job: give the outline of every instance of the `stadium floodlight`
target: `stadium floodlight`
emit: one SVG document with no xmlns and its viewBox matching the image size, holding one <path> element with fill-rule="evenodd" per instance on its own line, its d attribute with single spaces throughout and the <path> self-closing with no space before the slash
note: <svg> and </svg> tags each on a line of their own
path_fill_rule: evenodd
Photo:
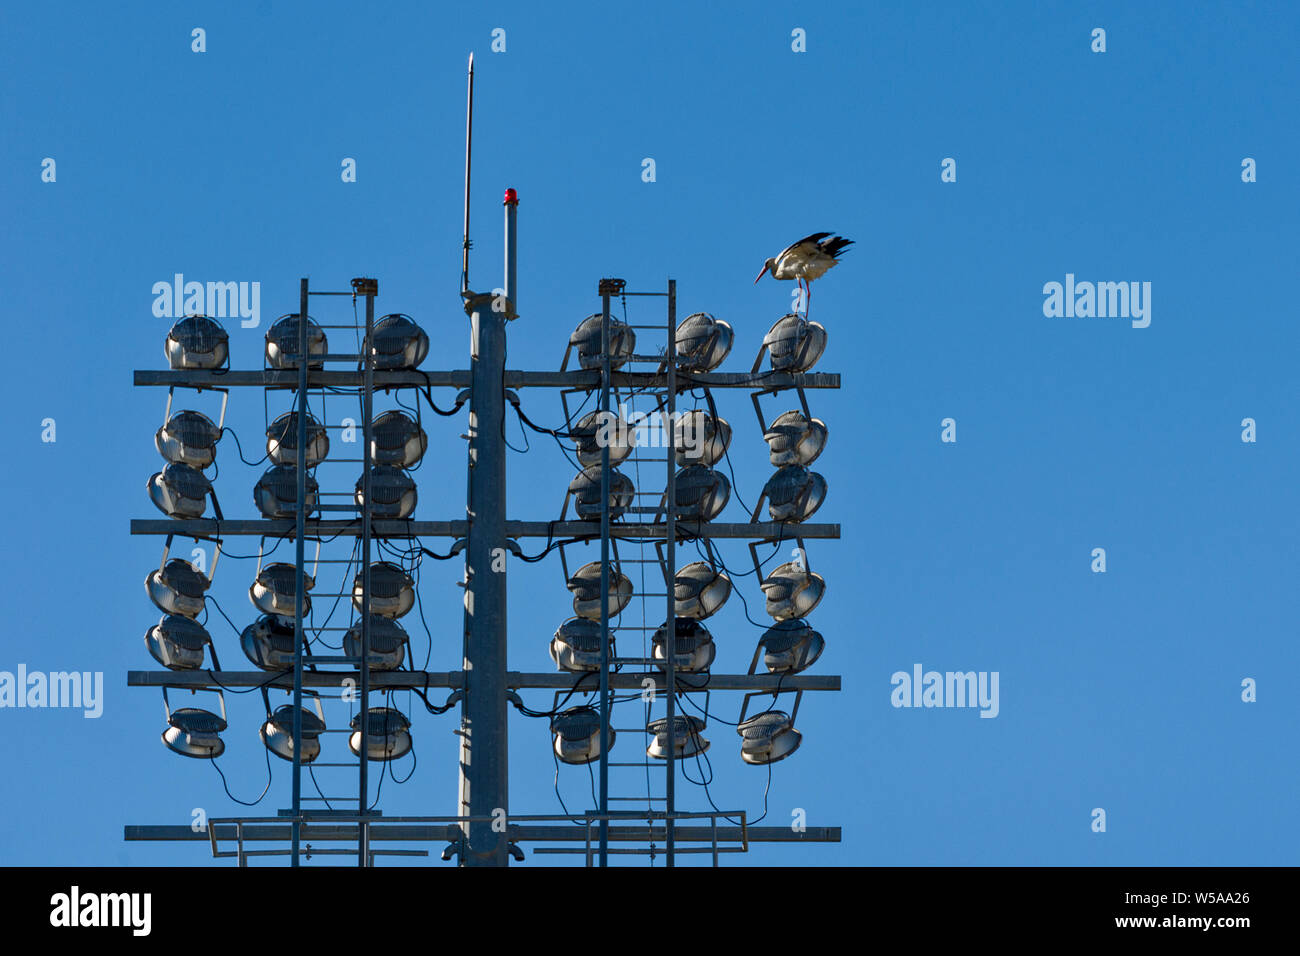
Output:
<svg viewBox="0 0 1300 956">
<path fill-rule="evenodd" d="M 226 364 L 229 355 L 228 334 L 218 321 L 202 315 L 191 315 L 178 320 L 170 329 L 165 342 L 165 354 L 171 369 L 179 370 L 217 369 Z"/>
<path fill-rule="evenodd" d="M 414 580 L 402 568 L 391 562 L 384 561 L 370 564 L 370 613 L 393 619 L 400 618 L 411 610 L 416 600 Z M 353 604 L 357 611 L 362 611 L 363 587 L 363 574 L 359 571 L 354 578 L 353 591 Z"/>
<path fill-rule="evenodd" d="M 798 410 L 790 410 L 778 416 L 765 432 L 764 437 L 769 446 L 769 457 L 772 464 L 779 467 L 791 464 L 809 465 L 819 456 L 825 447 L 828 431 L 824 422 L 817 418 L 810 419 Z"/>
<path fill-rule="evenodd" d="M 795 313 L 789 313 L 777 321 L 764 338 L 755 367 L 756 372 L 762 359 L 763 349 L 767 350 L 773 371 L 805 372 L 814 366 L 825 350 L 827 339 L 826 329 L 819 323 L 812 322 Z"/>
<path fill-rule="evenodd" d="M 569 590 L 574 594 L 573 605 L 575 615 L 590 620 L 599 621 L 601 617 L 601 563 L 594 561 L 582 566 L 566 583 Z M 627 606 L 633 596 L 633 585 L 629 578 L 616 566 L 610 568 L 607 599 L 604 603 L 608 606 L 608 617 L 615 617 Z"/>
<path fill-rule="evenodd" d="M 796 674 L 806 669 L 816 662 L 824 650 L 825 642 L 821 634 L 815 630 L 805 620 L 795 619 L 779 622 L 767 630 L 759 640 L 758 651 L 762 653 L 764 665 L 770 673 Z"/>
<path fill-rule="evenodd" d="M 146 590 L 152 602 L 165 614 L 193 619 L 204 610 L 206 592 L 211 584 L 211 577 L 196 570 L 191 563 L 179 558 L 169 559 L 170 541 L 169 537 L 159 568 L 148 573 L 145 583 Z M 209 571 L 213 574 L 220 556 L 219 542 L 214 552 L 214 558 Z"/>
<path fill-rule="evenodd" d="M 732 583 L 727 575 L 704 561 L 697 561 L 686 565 L 677 571 L 674 580 L 674 592 L 676 616 L 698 620 L 706 619 L 722 607 L 731 593 Z"/>
<path fill-rule="evenodd" d="M 400 468 L 410 468 L 419 462 L 428 448 L 428 436 L 416 421 L 400 411 L 388 411 L 372 420 L 371 456 L 375 465 L 392 466 Z"/>
<path fill-rule="evenodd" d="M 553 718 L 550 727 L 554 740 L 553 745 L 556 756 L 566 764 L 587 764 L 599 758 L 601 751 L 600 716 L 593 707 L 585 705 L 567 709 Z M 614 729 L 609 726 L 605 744 L 605 751 L 612 750 L 616 735 Z"/>
<path fill-rule="evenodd" d="M 415 511 L 418 498 L 416 483 L 404 470 L 393 466 L 375 466 L 371 472 L 371 512 L 373 517 L 381 519 L 406 519 Z M 365 506 L 364 485 L 365 479 L 364 474 L 356 481 L 354 499 L 359 509 Z"/>
<path fill-rule="evenodd" d="M 151 627 L 145 634 L 145 644 L 153 658 L 170 670 L 193 670 L 201 667 L 204 659 L 205 648 L 212 647 L 212 639 L 204 627 L 196 621 L 179 615 L 164 615 L 157 624 Z M 214 668 L 216 663 L 214 649 Z"/>
<path fill-rule="evenodd" d="M 266 444 L 268 457 L 274 464 L 295 467 L 297 462 L 298 426 L 298 412 L 292 411 L 278 416 L 266 429 Z M 306 464 L 308 468 L 316 466 L 327 457 L 330 445 L 326 429 L 309 412 L 306 419 L 307 429 Z"/>
<path fill-rule="evenodd" d="M 710 521 L 717 517 L 726 506 L 731 492 L 730 483 L 724 474 L 704 464 L 693 464 L 681 469 L 676 475 L 675 488 L 676 510 L 677 517 L 682 520 Z"/>
<path fill-rule="evenodd" d="M 820 575 L 810 571 L 799 562 L 791 561 L 778 566 L 764 580 L 760 586 L 766 597 L 766 612 L 777 621 L 785 621 L 804 617 L 816 607 L 824 595 L 825 581 Z"/>
<path fill-rule="evenodd" d="M 680 617 L 675 620 L 675 632 L 673 665 L 676 672 L 695 672 L 706 671 L 712 664 L 716 655 L 716 646 L 709 631 L 696 620 Z M 667 624 L 658 627 L 652 638 L 654 660 L 665 662 L 659 666 L 667 668 Z"/>
<path fill-rule="evenodd" d="M 734 330 L 730 324 L 704 312 L 699 312 L 688 316 L 678 324 L 675 337 L 679 368 L 705 372 L 716 369 L 725 359 L 731 350 L 734 340 Z"/>
<path fill-rule="evenodd" d="M 217 443 L 221 437 L 221 428 L 206 415 L 192 410 L 182 410 L 169 417 L 155 434 L 155 446 L 164 459 L 170 463 L 187 465 L 199 469 L 205 468 L 215 461 Z"/>
<path fill-rule="evenodd" d="M 764 499 L 768 501 L 768 513 L 772 521 L 797 523 L 805 521 L 814 514 L 824 501 L 827 491 L 826 481 L 820 474 L 810 471 L 802 465 L 790 464 L 781 467 L 766 483 L 751 519 L 756 521 Z"/>
<path fill-rule="evenodd" d="M 599 466 L 591 466 L 578 473 L 571 481 L 568 487 L 568 495 L 573 497 L 577 516 L 580 520 L 597 521 L 601 520 L 601 470 Z M 611 520 L 621 517 L 632 504 L 635 496 L 635 491 L 632 479 L 611 467 L 609 474 L 609 511 Z"/>
<path fill-rule="evenodd" d="M 415 369 L 429 353 L 429 337 L 409 315 L 394 313 L 382 317 L 375 323 L 373 331 L 374 355 L 374 369 L 381 370 Z"/>
<path fill-rule="evenodd" d="M 147 488 L 150 499 L 162 512 L 173 518 L 181 519 L 201 517 L 206 509 L 207 498 L 212 492 L 212 484 L 203 473 L 188 464 L 168 463 L 161 472 L 153 474 L 148 481 Z"/>
<path fill-rule="evenodd" d="M 275 369 L 297 369 L 299 345 L 299 315 L 289 314 L 280 318 L 267 330 L 265 338 L 265 355 L 268 366 Z M 324 357 L 328 352 L 328 344 L 325 332 L 308 315 L 307 322 L 307 351 L 309 368 L 323 368 Z"/>
<path fill-rule="evenodd" d="M 599 671 L 601 666 L 600 638 L 601 628 L 599 621 L 581 617 L 574 617 L 564 622 L 556 631 L 550 645 L 550 654 L 559 670 L 576 673 Z M 615 655 L 614 632 L 609 633 L 609 656 L 611 660 Z"/>
<path fill-rule="evenodd" d="M 274 466 L 262 475 L 254 488 L 254 503 L 265 518 L 275 519 L 296 517 L 297 512 L 297 468 L 290 464 L 280 464 Z M 318 504 L 319 486 L 314 476 L 307 474 L 305 478 L 305 509 L 308 516 L 315 512 Z"/>
<path fill-rule="evenodd" d="M 250 598 L 255 607 L 264 613 L 291 619 L 295 617 L 296 591 L 296 565 L 285 562 L 275 562 L 259 569 L 255 579 L 249 590 Z M 314 576 L 304 573 L 303 616 L 309 615 L 311 610 L 311 597 L 309 593 L 314 587 Z"/>
<path fill-rule="evenodd" d="M 385 671 L 399 669 L 404 661 L 409 641 L 407 633 L 396 621 L 373 613 L 370 617 L 369 653 L 368 660 L 370 670 Z M 360 659 L 362 653 L 362 624 L 359 619 L 346 633 L 343 640 L 344 655 Z"/>
<path fill-rule="evenodd" d="M 220 705 L 220 715 L 201 708 L 188 707 L 172 710 L 169 699 L 168 688 L 163 686 L 165 712 L 168 726 L 161 736 L 166 747 L 183 756 L 213 760 L 224 752 L 226 746 L 218 735 L 228 727 L 224 697 L 220 690 L 216 691 Z"/>
<path fill-rule="evenodd" d="M 273 754 L 287 761 L 292 761 L 294 757 L 294 708 L 292 704 L 285 704 L 271 711 L 267 691 L 263 687 L 263 697 L 267 704 L 267 718 L 259 730 L 259 735 L 267 749 Z M 300 708 L 302 748 L 300 752 L 300 761 L 305 764 L 313 762 L 321 752 L 320 734 L 326 731 L 326 723 L 318 693 L 304 691 L 304 696 L 308 696 L 314 701 L 315 709 Z"/>
<path fill-rule="evenodd" d="M 708 466 L 716 465 L 725 455 L 732 436 L 732 429 L 725 419 L 713 416 L 701 409 L 695 409 L 682 414 L 674 424 L 676 456 L 677 465 L 701 464 Z"/>
<path fill-rule="evenodd" d="M 636 446 L 636 432 L 627 419 L 612 411 L 595 410 L 583 416 L 570 430 L 570 435 L 575 442 L 578 461 L 583 468 L 598 467 L 602 460 L 602 447 L 609 447 L 609 464 L 616 465 L 629 457 Z"/>
<path fill-rule="evenodd" d="M 602 314 L 596 313 L 583 320 L 570 336 L 569 347 L 578 349 L 580 367 L 584 369 L 600 369 L 602 365 Z M 634 330 L 630 326 L 611 316 L 609 320 L 609 352 L 611 369 L 618 369 L 634 354 L 636 338 Z"/>
<path fill-rule="evenodd" d="M 413 742 L 409 732 L 410 724 L 408 718 L 397 709 L 388 707 L 371 707 L 365 714 L 367 734 L 367 758 L 371 760 L 388 761 L 400 758 L 411 751 Z M 349 738 L 349 747 L 355 755 L 361 756 L 361 733 L 363 714 L 357 713 L 350 723 L 352 732 Z"/>
<path fill-rule="evenodd" d="M 778 762 L 793 753 L 801 744 L 802 736 L 793 726 L 793 718 L 783 711 L 769 710 L 741 722 L 736 729 L 741 738 L 741 757 L 744 762 L 756 765 L 763 765 Z"/>
<path fill-rule="evenodd" d="M 294 666 L 296 634 L 292 617 L 286 619 L 278 615 L 263 615 L 243 630 L 240 639 L 241 648 L 249 660 L 260 669 L 268 671 L 291 670 Z"/>
<path fill-rule="evenodd" d="M 673 755 L 678 759 L 693 757 L 708 750 L 711 743 L 701 735 L 706 726 L 704 720 L 694 715 L 676 715 L 672 721 L 673 736 Z M 648 756 L 666 760 L 669 752 L 669 721 L 666 717 L 649 722 L 646 730 L 654 736 L 646 751 Z"/>
</svg>

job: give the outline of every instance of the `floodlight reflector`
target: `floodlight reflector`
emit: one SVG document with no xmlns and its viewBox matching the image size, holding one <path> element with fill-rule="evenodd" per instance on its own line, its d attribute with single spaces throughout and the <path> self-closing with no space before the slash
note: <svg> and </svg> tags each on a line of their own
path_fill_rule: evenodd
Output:
<svg viewBox="0 0 1300 956">
<path fill-rule="evenodd" d="M 378 416 L 372 422 L 371 456 L 375 464 L 403 468 L 410 468 L 419 462 L 427 449 L 428 440 L 426 434 L 416 421 L 400 411 L 389 411 Z"/>
<path fill-rule="evenodd" d="M 792 754 L 800 745 L 803 736 L 794 728 L 791 716 L 783 711 L 770 710 L 742 722 L 736 729 L 741 738 L 741 755 L 744 762 L 756 765 L 763 765 L 777 762 Z"/>
<path fill-rule="evenodd" d="M 221 436 L 221 431 L 211 419 L 199 412 L 191 410 L 182 410 L 172 415 L 155 433 L 155 447 L 167 462 L 188 465 L 200 469 L 205 468 L 215 460 L 217 443 Z"/>
<path fill-rule="evenodd" d="M 806 569 L 796 562 L 786 562 L 773 570 L 760 586 L 766 596 L 766 612 L 777 621 L 785 621 L 804 617 L 816 607 L 824 595 L 825 581 L 820 575 Z"/>
<path fill-rule="evenodd" d="M 598 369 L 602 367 L 602 314 L 596 313 L 583 320 L 571 335 L 569 345 L 577 349 L 580 365 L 584 369 Z M 609 352 L 611 369 L 618 369 L 634 354 L 636 337 L 633 328 L 611 316 L 609 322 Z"/>
<path fill-rule="evenodd" d="M 792 410 L 781 414 L 768 428 L 763 437 L 769 446 L 769 457 L 772 464 L 778 467 L 793 464 L 808 466 L 823 452 L 828 433 L 825 423 L 815 418 L 810 420 L 801 411 Z"/>
<path fill-rule="evenodd" d="M 370 617 L 370 651 L 368 659 L 370 670 L 385 671 L 399 669 L 404 661 L 409 639 L 407 633 L 396 621 L 373 613 Z M 359 620 L 344 634 L 343 647 L 346 656 L 360 658 L 362 654 L 362 624 Z"/>
<path fill-rule="evenodd" d="M 406 716 L 396 709 L 388 707 L 372 707 L 365 714 L 368 736 L 366 757 L 371 760 L 386 761 L 400 758 L 412 750 L 412 739 L 409 731 L 410 723 Z M 361 756 L 361 731 L 363 715 L 359 713 L 353 717 L 350 725 L 353 732 L 349 738 L 349 747 L 355 755 Z"/>
<path fill-rule="evenodd" d="M 599 671 L 601 664 L 601 627 L 599 621 L 581 617 L 574 617 L 564 622 L 556 631 L 550 645 L 550 654 L 559 670 L 576 673 Z M 616 656 L 614 634 L 611 630 L 609 636 L 609 656 L 611 660 Z"/>
<path fill-rule="evenodd" d="M 254 503 L 264 517 L 274 519 L 295 517 L 297 513 L 297 470 L 292 464 L 280 464 L 274 466 L 261 476 L 254 488 Z M 314 476 L 308 474 L 305 478 L 305 513 L 309 516 L 316 511 L 320 487 Z"/>
<path fill-rule="evenodd" d="M 797 523 L 805 521 L 815 513 L 824 501 L 827 491 L 827 485 L 824 477 L 796 463 L 781 467 L 768 481 L 762 491 L 768 502 L 768 512 L 772 521 Z"/>
<path fill-rule="evenodd" d="M 763 345 L 768 351 L 773 371 L 802 372 L 809 370 L 819 360 L 825 349 L 827 340 L 826 330 L 820 323 L 812 322 L 794 313 L 789 313 L 777 321 L 764 338 Z"/>
<path fill-rule="evenodd" d="M 172 670 L 191 670 L 200 668 L 204 660 L 205 648 L 211 645 L 212 640 L 205 628 L 196 621 L 184 616 L 171 614 L 165 616 L 145 633 L 145 643 L 152 657 L 165 667 Z"/>
<path fill-rule="evenodd" d="M 580 520 L 597 521 L 601 519 L 601 470 L 598 465 L 583 469 L 569 484 L 568 491 L 574 496 L 576 514 Z M 621 517 L 634 500 L 635 491 L 631 478 L 611 467 L 609 478 L 609 512 L 612 520 Z"/>
<path fill-rule="evenodd" d="M 568 589 L 574 594 L 573 606 L 576 615 L 589 620 L 599 621 L 601 617 L 601 562 L 590 562 L 579 569 L 567 582 Z M 633 596 L 633 585 L 629 578 L 615 566 L 611 566 L 608 583 L 608 595 L 605 603 L 608 607 L 608 617 L 615 617 L 627 606 Z"/>
<path fill-rule="evenodd" d="M 711 521 L 721 513 L 730 498 L 730 483 L 724 474 L 702 464 L 693 464 L 681 469 L 676 475 L 675 486 L 675 496 L 678 518 L 683 520 Z"/>
<path fill-rule="evenodd" d="M 277 708 L 260 727 L 259 734 L 264 744 L 271 753 L 287 761 L 292 761 L 294 756 L 294 709 L 292 704 L 284 704 Z M 313 762 L 321 752 L 320 734 L 326 730 L 326 724 L 321 713 L 300 707 L 302 746 L 300 760 L 305 764 Z"/>
<path fill-rule="evenodd" d="M 295 467 L 297 462 L 298 430 L 298 412 L 292 411 L 278 416 L 266 429 L 266 444 L 268 456 L 274 464 Z M 306 463 L 308 468 L 314 467 L 327 457 L 330 445 L 326 428 L 308 413 L 306 422 L 307 428 Z"/>
<path fill-rule="evenodd" d="M 675 715 L 672 723 L 673 735 L 672 746 L 673 754 L 677 759 L 688 758 L 703 753 L 709 749 L 710 742 L 701 735 L 705 727 L 705 721 L 696 715 Z M 669 753 L 669 719 L 665 717 L 649 722 L 646 730 L 654 736 L 647 749 L 647 755 L 654 758 L 667 760 Z"/>
<path fill-rule="evenodd" d="M 265 357 L 269 366 L 276 369 L 297 369 L 299 365 L 298 355 L 299 347 L 299 317 L 296 313 L 280 317 L 267 331 L 265 338 Z M 326 333 L 308 316 L 307 321 L 308 368 L 322 368 L 328 349 Z"/>
<path fill-rule="evenodd" d="M 824 650 L 825 642 L 821 634 L 812 628 L 808 622 L 800 619 L 779 622 L 763 634 L 759 641 L 759 648 L 762 652 L 764 665 L 770 673 L 796 674 L 806 669 L 816 662 Z"/>
<path fill-rule="evenodd" d="M 636 446 L 636 432 L 627 419 L 612 411 L 595 410 L 583 416 L 569 431 L 575 443 L 579 464 L 585 468 L 600 466 L 602 458 L 602 447 L 609 446 L 609 463 L 614 466 L 627 459 Z"/>
<path fill-rule="evenodd" d="M 225 745 L 219 735 L 227 726 L 223 698 L 221 715 L 199 708 L 188 707 L 172 710 L 164 695 L 168 726 L 161 736 L 166 747 L 183 756 L 205 759 L 213 759 L 224 753 Z"/>
<path fill-rule="evenodd" d="M 557 757 L 566 764 L 586 764 L 600 757 L 601 751 L 600 716 L 593 707 L 579 706 L 564 711 L 551 720 L 551 729 L 554 739 L 554 750 Z M 606 736 L 605 749 L 610 750 L 614 744 L 616 735 L 611 726 Z"/>
<path fill-rule="evenodd" d="M 732 436 L 732 429 L 725 419 L 715 417 L 699 408 L 682 414 L 674 425 L 674 439 L 677 464 L 684 466 L 694 464 L 709 466 L 716 465 L 725 455 Z"/>
<path fill-rule="evenodd" d="M 708 670 L 716 657 L 716 647 L 708 630 L 696 620 L 680 616 L 675 622 L 675 631 L 673 665 L 676 672 L 698 672 Z M 667 657 L 667 624 L 658 627 L 652 638 L 654 659 L 665 662 L 659 666 L 666 669 Z"/>
<path fill-rule="evenodd" d="M 416 482 L 404 471 L 394 466 L 375 466 L 371 472 L 371 512 L 373 517 L 384 519 L 405 519 L 414 512 L 418 500 Z M 358 507 L 365 507 L 364 475 L 356 481 L 354 499 Z"/>
<path fill-rule="evenodd" d="M 704 311 L 687 316 L 678 326 L 676 332 L 676 343 L 679 368 L 709 372 L 718 367 L 730 352 L 734 341 L 734 331 L 731 325 Z"/>
<path fill-rule="evenodd" d="M 370 613 L 393 619 L 400 618 L 411 610 L 416 600 L 414 581 L 402 568 L 391 562 L 384 561 L 370 564 Z M 353 592 L 353 604 L 357 611 L 362 610 L 363 576 L 359 571 L 354 579 Z"/>
<path fill-rule="evenodd" d="M 206 507 L 207 497 L 212 491 L 211 483 L 201 471 L 187 464 L 169 463 L 159 472 L 150 477 L 147 488 L 151 501 L 164 513 L 173 518 L 181 519 L 202 517 Z"/>
<path fill-rule="evenodd" d="M 165 342 L 165 352 L 170 368 L 175 370 L 188 369 L 216 369 L 224 365 L 228 357 L 228 334 L 216 320 L 200 315 L 192 315 L 180 319 L 170 329 Z"/>
<path fill-rule="evenodd" d="M 150 572 L 145 581 L 147 593 L 155 605 L 164 613 L 193 619 L 203 610 L 206 592 L 211 583 L 207 576 L 195 570 L 191 563 L 179 558 L 172 558 L 161 568 Z"/>
<path fill-rule="evenodd" d="M 676 616 L 698 620 L 706 619 L 720 609 L 731 593 L 731 581 L 727 575 L 704 561 L 697 561 L 686 565 L 677 571 L 674 581 L 674 591 Z"/>
<path fill-rule="evenodd" d="M 293 619 L 296 612 L 296 566 L 285 562 L 276 562 L 262 567 L 250 589 L 250 598 L 255 607 L 264 613 Z M 311 608 L 311 598 L 309 593 L 303 594 L 303 617 L 309 616 Z M 304 572 L 303 580 L 305 592 L 314 589 L 314 578 Z"/>
<path fill-rule="evenodd" d="M 410 316 L 398 313 L 382 316 L 374 325 L 373 338 L 375 352 L 374 367 L 379 370 L 415 369 L 429 353 L 429 337 Z"/>
<path fill-rule="evenodd" d="M 252 663 L 260 669 L 268 671 L 292 670 L 294 663 L 296 640 L 292 617 L 287 620 L 277 615 L 263 615 L 245 628 L 240 637 L 241 648 Z"/>
</svg>

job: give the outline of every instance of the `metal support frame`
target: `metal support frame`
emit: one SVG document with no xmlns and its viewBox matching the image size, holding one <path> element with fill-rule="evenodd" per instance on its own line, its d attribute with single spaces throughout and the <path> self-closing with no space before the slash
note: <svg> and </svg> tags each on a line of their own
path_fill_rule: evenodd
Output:
<svg viewBox="0 0 1300 956">
<path fill-rule="evenodd" d="M 622 280 L 602 280 L 601 368 L 555 372 L 506 371 L 506 323 L 516 316 L 516 207 L 507 194 L 504 309 L 499 295 L 464 292 L 473 339 L 470 370 L 400 373 L 374 369 L 374 283 L 353 291 L 366 297 L 366 342 L 356 372 L 310 367 L 307 324 L 309 295 L 347 295 L 310 291 L 308 279 L 301 281 L 297 369 L 250 371 L 136 371 L 136 385 L 219 390 L 242 386 L 294 390 L 298 413 L 297 510 L 292 520 L 132 520 L 131 534 L 180 535 L 219 542 L 228 535 L 295 538 L 295 630 L 304 636 L 306 538 L 358 537 L 361 551 L 361 657 L 354 670 L 304 670 L 304 642 L 296 640 L 293 671 L 270 677 L 263 671 L 131 671 L 127 685 L 219 690 L 237 687 L 292 690 L 294 704 L 292 807 L 279 818 L 212 820 L 206 835 L 183 827 L 126 827 L 127 840 L 211 840 L 216 856 L 288 855 L 298 867 L 303 842 L 355 842 L 355 851 L 312 848 L 311 854 L 355 852 L 361 867 L 384 855 L 424 855 L 426 851 L 375 849 L 375 841 L 450 840 L 462 866 L 506 866 L 518 842 L 579 844 L 540 852 L 575 852 L 607 866 L 610 854 L 644 852 L 610 844 L 662 842 L 670 867 L 679 853 L 742 852 L 751 842 L 827 842 L 840 840 L 839 828 L 814 828 L 798 833 L 782 827 L 719 826 L 718 815 L 744 818 L 743 812 L 694 813 L 676 808 L 676 693 L 741 691 L 750 696 L 840 690 L 838 675 L 681 674 L 675 669 L 676 605 L 673 585 L 678 537 L 780 541 L 840 537 L 838 524 L 715 523 L 676 518 L 676 396 L 684 388 L 743 388 L 765 395 L 796 388 L 805 408 L 804 389 L 839 388 L 840 376 L 829 373 L 701 373 L 677 368 L 675 280 L 667 280 L 667 347 L 657 372 L 613 370 L 609 356 L 611 295 L 622 293 Z M 506 574 L 492 569 L 525 536 L 572 543 L 600 541 L 602 570 L 601 661 L 599 692 L 602 739 L 598 807 L 581 815 L 508 817 L 508 718 L 516 689 L 581 690 L 585 678 L 566 673 L 526 673 L 507 670 Z M 668 434 L 663 514 L 648 522 L 611 521 L 609 448 L 601 448 L 601 521 L 512 521 L 505 518 L 506 461 L 503 434 L 507 388 L 600 389 L 600 408 L 608 415 L 613 390 L 661 390 Z M 468 501 L 465 521 L 375 521 L 372 512 L 372 419 L 375 388 L 446 386 L 467 389 L 469 404 Z M 465 539 L 465 623 L 462 670 L 450 672 L 392 671 L 369 673 L 371 540 L 437 536 Z M 368 804 L 369 694 L 411 688 L 447 688 L 460 703 L 459 815 L 382 819 Z M 358 387 L 363 400 L 362 506 L 355 518 L 309 519 L 306 512 L 307 397 L 312 388 Z M 356 680 L 360 673 L 361 751 L 356 814 L 304 810 L 301 783 L 303 698 Z M 656 541 L 666 582 L 667 652 L 661 666 L 637 672 L 612 670 L 608 599 L 610 560 L 621 537 Z M 610 811 L 608 739 L 614 690 L 641 689 L 647 677 L 666 698 L 668 746 L 664 810 Z M 288 850 L 254 850 L 245 842 L 287 842 Z M 709 817 L 709 826 L 681 825 L 678 820 Z M 510 823 L 502 833 L 492 827 L 504 810 Z M 219 840 L 235 840 L 237 850 L 217 852 Z"/>
</svg>

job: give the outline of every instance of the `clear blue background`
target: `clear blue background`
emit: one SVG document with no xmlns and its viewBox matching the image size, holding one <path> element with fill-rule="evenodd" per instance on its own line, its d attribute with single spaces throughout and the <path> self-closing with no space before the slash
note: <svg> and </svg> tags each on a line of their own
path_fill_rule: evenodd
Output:
<svg viewBox="0 0 1300 956">
<path fill-rule="evenodd" d="M 108 701 L 97 722 L 74 711 L 0 710 L 0 805 L 10 821 L 0 863 L 207 864 L 206 846 L 125 844 L 121 826 L 235 814 L 210 766 L 167 753 L 158 691 L 125 687 L 127 669 L 154 669 L 140 636 L 158 617 L 140 585 L 162 541 L 128 535 L 128 518 L 158 516 L 144 494 L 166 392 L 131 388 L 132 368 L 160 368 L 168 320 L 152 316 L 152 283 L 173 277 L 262 282 L 262 328 L 230 327 L 235 367 L 259 367 L 265 324 L 297 306 L 298 278 L 337 290 L 358 274 L 380 278 L 380 310 L 412 313 L 438 342 L 426 367 L 466 367 L 468 332 L 458 300 L 465 54 L 477 52 L 474 286 L 500 284 L 502 188 L 520 190 L 520 319 L 510 327 L 510 367 L 555 370 L 573 325 L 598 307 L 597 278 L 614 274 L 645 290 L 676 277 L 683 313 L 705 309 L 735 325 L 738 345 L 723 370 L 747 369 L 768 326 L 789 307 L 789 284 L 750 284 L 764 258 L 811 231 L 834 230 L 858 240 L 814 296 L 831 343 L 818 369 L 843 373 L 843 391 L 810 395 L 832 438 L 818 466 L 832 489 L 818 520 L 842 522 L 843 540 L 809 545 L 829 592 L 812 619 L 829 644 L 814 672 L 843 674 L 844 692 L 804 696 L 801 751 L 774 768 L 768 822 L 783 826 L 802 807 L 811 826 L 842 825 L 841 845 L 761 847 L 730 864 L 1294 864 L 1297 587 L 1295 296 L 1297 8 L 1289 4 L 645 4 L 261 4 L 7 4 L 0 15 L 2 248 L 7 365 L 0 381 L 7 605 L 0 669 L 104 671 Z M 557 560 L 511 567 L 511 668 L 549 671 L 548 638 L 570 609 Z M 383 787 L 386 814 L 455 812 L 455 721 L 400 704 L 414 717 L 419 769 L 408 785 Z M 928 669 L 1000 671 L 1001 714 L 891 708 L 889 676 L 918 662 Z M 1154 321 L 1142 331 L 1119 319 L 1045 319 L 1041 286 L 1070 272 L 1082 279 L 1151 281 Z M 462 518 L 465 453 L 463 416 L 433 422 L 417 518 Z M 530 454 L 511 457 L 510 518 L 556 517 L 571 470 L 548 439 L 534 435 Z M 546 722 L 513 716 L 510 741 L 513 812 L 557 812 Z M 433 639 L 431 670 L 459 665 L 460 563 L 426 566 L 420 589 Z M 258 698 L 232 696 L 225 768 L 236 796 L 253 797 L 265 783 Z M 761 812 L 765 771 L 740 764 L 734 730 L 711 724 L 717 805 Z M 742 496 L 751 503 L 771 467 L 746 397 L 720 392 Z M 713 622 L 721 670 L 743 671 L 758 637 L 734 599 Z M 223 442 L 217 486 L 228 516 L 251 517 L 256 476 Z M 213 593 L 241 627 L 252 619 L 249 561 L 221 564 Z M 257 456 L 261 395 L 235 393 L 228 421 Z M 586 771 L 566 767 L 560 784 L 571 809 L 590 804 Z M 244 666 L 233 631 L 213 613 L 209 624 L 228 668 Z M 525 392 L 529 416 L 553 426 L 561 416 L 557 394 Z M 279 762 L 260 814 L 288 804 L 288 766 Z M 355 475 L 336 465 L 326 485 L 346 491 Z M 334 300 L 317 318 L 348 320 L 347 300 Z M 959 443 L 940 443 L 940 421 L 956 418 Z M 1240 702 L 1242 678 L 1259 681 L 1259 702 Z M 940 183 L 942 158 L 957 159 L 958 183 Z M 488 52 L 494 27 L 507 30 L 507 53 Z M 357 159 L 358 182 L 340 182 L 342 158 Z M 1094 547 L 1107 549 L 1108 573 L 1089 571 Z M 1242 418 L 1258 421 L 1258 443 L 1240 441 Z M 1090 832 L 1092 808 L 1107 809 L 1107 833 Z M 207 53 L 190 52 L 194 26 L 207 29 Z M 40 182 L 45 156 L 57 159 L 57 184 Z M 1258 160 L 1258 183 L 1239 179 L 1246 156 Z M 57 443 L 40 442 L 44 417 L 57 419 Z M 1107 29 L 1107 53 L 1089 51 L 1096 26 Z M 740 579 L 755 616 L 761 597 L 752 579 Z M 793 28 L 807 30 L 807 53 L 791 52 Z M 642 158 L 656 159 L 657 182 L 641 182 Z M 702 792 L 687 787 L 683 805 L 707 808 Z M 734 719 L 738 697 L 713 702 Z M 634 770 L 615 792 L 638 793 Z M 422 657 L 424 631 L 406 618 Z M 743 544 L 722 553 L 743 567 Z M 215 414 L 210 396 L 187 403 Z"/>
</svg>

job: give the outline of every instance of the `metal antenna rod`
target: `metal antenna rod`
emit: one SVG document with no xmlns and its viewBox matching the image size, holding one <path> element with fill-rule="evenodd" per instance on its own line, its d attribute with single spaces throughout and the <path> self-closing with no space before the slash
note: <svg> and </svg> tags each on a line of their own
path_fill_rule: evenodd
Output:
<svg viewBox="0 0 1300 956">
<path fill-rule="evenodd" d="M 470 200 L 473 94 L 474 75 L 473 53 L 471 52 L 468 63 L 467 116 L 466 133 L 465 168 L 464 221 L 462 276 L 462 293 L 467 292 L 469 288 L 469 252 L 471 247 L 470 232 Z"/>
</svg>

